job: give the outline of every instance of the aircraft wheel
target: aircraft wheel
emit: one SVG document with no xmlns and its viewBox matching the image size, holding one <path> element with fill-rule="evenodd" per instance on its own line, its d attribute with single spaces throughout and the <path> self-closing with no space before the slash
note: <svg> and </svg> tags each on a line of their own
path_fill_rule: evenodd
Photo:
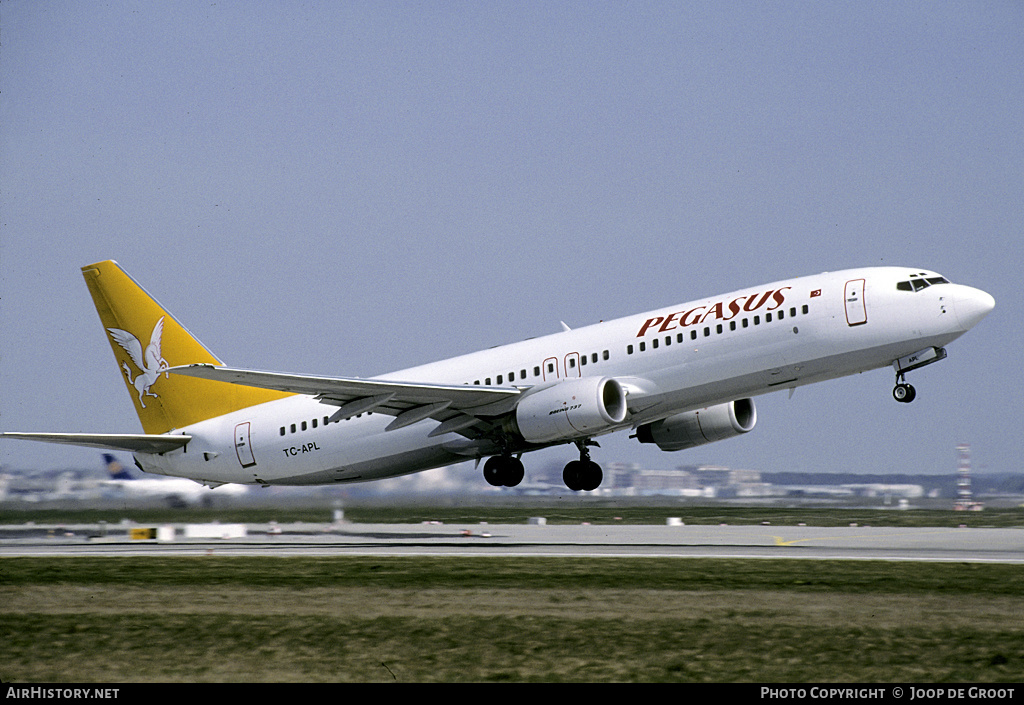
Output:
<svg viewBox="0 0 1024 705">
<path fill-rule="evenodd" d="M 483 470 L 483 474 L 486 481 L 493 486 L 503 486 L 502 471 L 502 464 L 500 456 L 493 456 L 486 461 Z"/>
<path fill-rule="evenodd" d="M 591 461 L 586 463 L 582 478 L 582 490 L 587 491 L 591 491 L 597 489 L 600 485 L 603 479 L 603 473 L 600 466 L 596 463 Z"/>
<path fill-rule="evenodd" d="M 603 479 L 603 472 L 596 462 L 580 460 L 568 462 L 563 471 L 563 480 L 569 490 L 576 491 L 591 491 L 599 487 Z"/>
<path fill-rule="evenodd" d="M 522 482 L 525 472 L 523 464 L 519 459 L 508 456 L 493 456 L 486 461 L 483 471 L 485 480 L 492 486 L 501 486 L 514 487 Z"/>
<path fill-rule="evenodd" d="M 573 491 L 579 491 L 583 489 L 583 461 L 571 461 L 564 466 L 563 475 L 563 480 L 567 488 Z"/>
<path fill-rule="evenodd" d="M 517 458 L 508 457 L 505 464 L 504 485 L 508 487 L 514 487 L 521 483 L 525 475 L 525 471 L 523 463 Z"/>
<path fill-rule="evenodd" d="M 893 396 L 896 401 L 903 403 L 911 403 L 916 397 L 916 390 L 912 385 L 901 383 L 896 385 L 893 391 Z"/>
</svg>

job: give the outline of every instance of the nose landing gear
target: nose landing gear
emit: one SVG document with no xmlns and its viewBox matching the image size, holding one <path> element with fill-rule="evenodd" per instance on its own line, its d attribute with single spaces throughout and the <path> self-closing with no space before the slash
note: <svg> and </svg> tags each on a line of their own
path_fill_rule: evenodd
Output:
<svg viewBox="0 0 1024 705">
<path fill-rule="evenodd" d="M 892 365 L 896 372 L 896 384 L 893 390 L 893 396 L 896 401 L 903 403 L 911 403 L 916 397 L 916 391 L 913 386 L 905 382 L 905 373 L 940 361 L 947 357 L 946 349 L 938 347 L 930 347 L 893 361 Z"/>
</svg>

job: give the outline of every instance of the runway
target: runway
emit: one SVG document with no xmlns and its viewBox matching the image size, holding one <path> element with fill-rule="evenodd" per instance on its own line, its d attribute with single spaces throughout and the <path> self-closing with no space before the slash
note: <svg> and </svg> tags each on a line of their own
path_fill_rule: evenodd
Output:
<svg viewBox="0 0 1024 705">
<path fill-rule="evenodd" d="M 235 538 L 185 538 L 185 526 L 163 527 L 164 540 L 131 538 L 129 527 L 68 526 L 0 526 L 0 557 L 29 556 L 182 556 L 207 555 L 230 556 L 331 556 L 572 557 L 757 558 L 1024 563 L 1024 528 L 932 528 L 769 526 L 681 525 L 649 526 L 630 525 L 432 524 L 250 524 Z"/>
</svg>

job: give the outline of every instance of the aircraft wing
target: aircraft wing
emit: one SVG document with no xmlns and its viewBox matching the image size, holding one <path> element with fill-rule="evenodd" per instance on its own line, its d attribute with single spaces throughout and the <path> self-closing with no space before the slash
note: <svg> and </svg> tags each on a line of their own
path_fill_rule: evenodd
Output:
<svg viewBox="0 0 1024 705">
<path fill-rule="evenodd" d="M 331 422 L 369 411 L 395 416 L 387 430 L 395 430 L 427 418 L 440 421 L 441 425 L 429 435 L 434 436 L 466 430 L 480 423 L 482 418 L 501 415 L 514 409 L 523 390 L 512 387 L 490 387 L 474 385 L 453 385 L 418 383 L 356 378 L 323 377 L 240 369 L 206 364 L 198 364 L 169 368 L 169 373 L 312 396 L 324 403 L 339 407 L 330 418 Z"/>
<path fill-rule="evenodd" d="M 147 453 L 162 453 L 183 447 L 191 440 L 192 436 L 183 434 L 177 435 L 145 434 L 100 434 L 78 433 L 67 434 L 61 433 L 23 433 L 3 432 L 0 436 L 20 440 L 29 440 L 123 451 Z"/>
</svg>

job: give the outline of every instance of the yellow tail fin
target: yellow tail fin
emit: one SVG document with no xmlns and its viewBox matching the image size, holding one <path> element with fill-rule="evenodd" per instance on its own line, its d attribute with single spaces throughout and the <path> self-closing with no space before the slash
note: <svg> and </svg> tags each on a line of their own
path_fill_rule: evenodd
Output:
<svg viewBox="0 0 1024 705">
<path fill-rule="evenodd" d="M 138 284 L 115 261 L 106 261 L 82 267 L 82 272 L 145 432 L 154 434 L 163 433 L 234 411 L 289 396 L 285 393 L 195 378 L 166 374 L 169 367 L 198 363 L 224 365 Z"/>
</svg>

